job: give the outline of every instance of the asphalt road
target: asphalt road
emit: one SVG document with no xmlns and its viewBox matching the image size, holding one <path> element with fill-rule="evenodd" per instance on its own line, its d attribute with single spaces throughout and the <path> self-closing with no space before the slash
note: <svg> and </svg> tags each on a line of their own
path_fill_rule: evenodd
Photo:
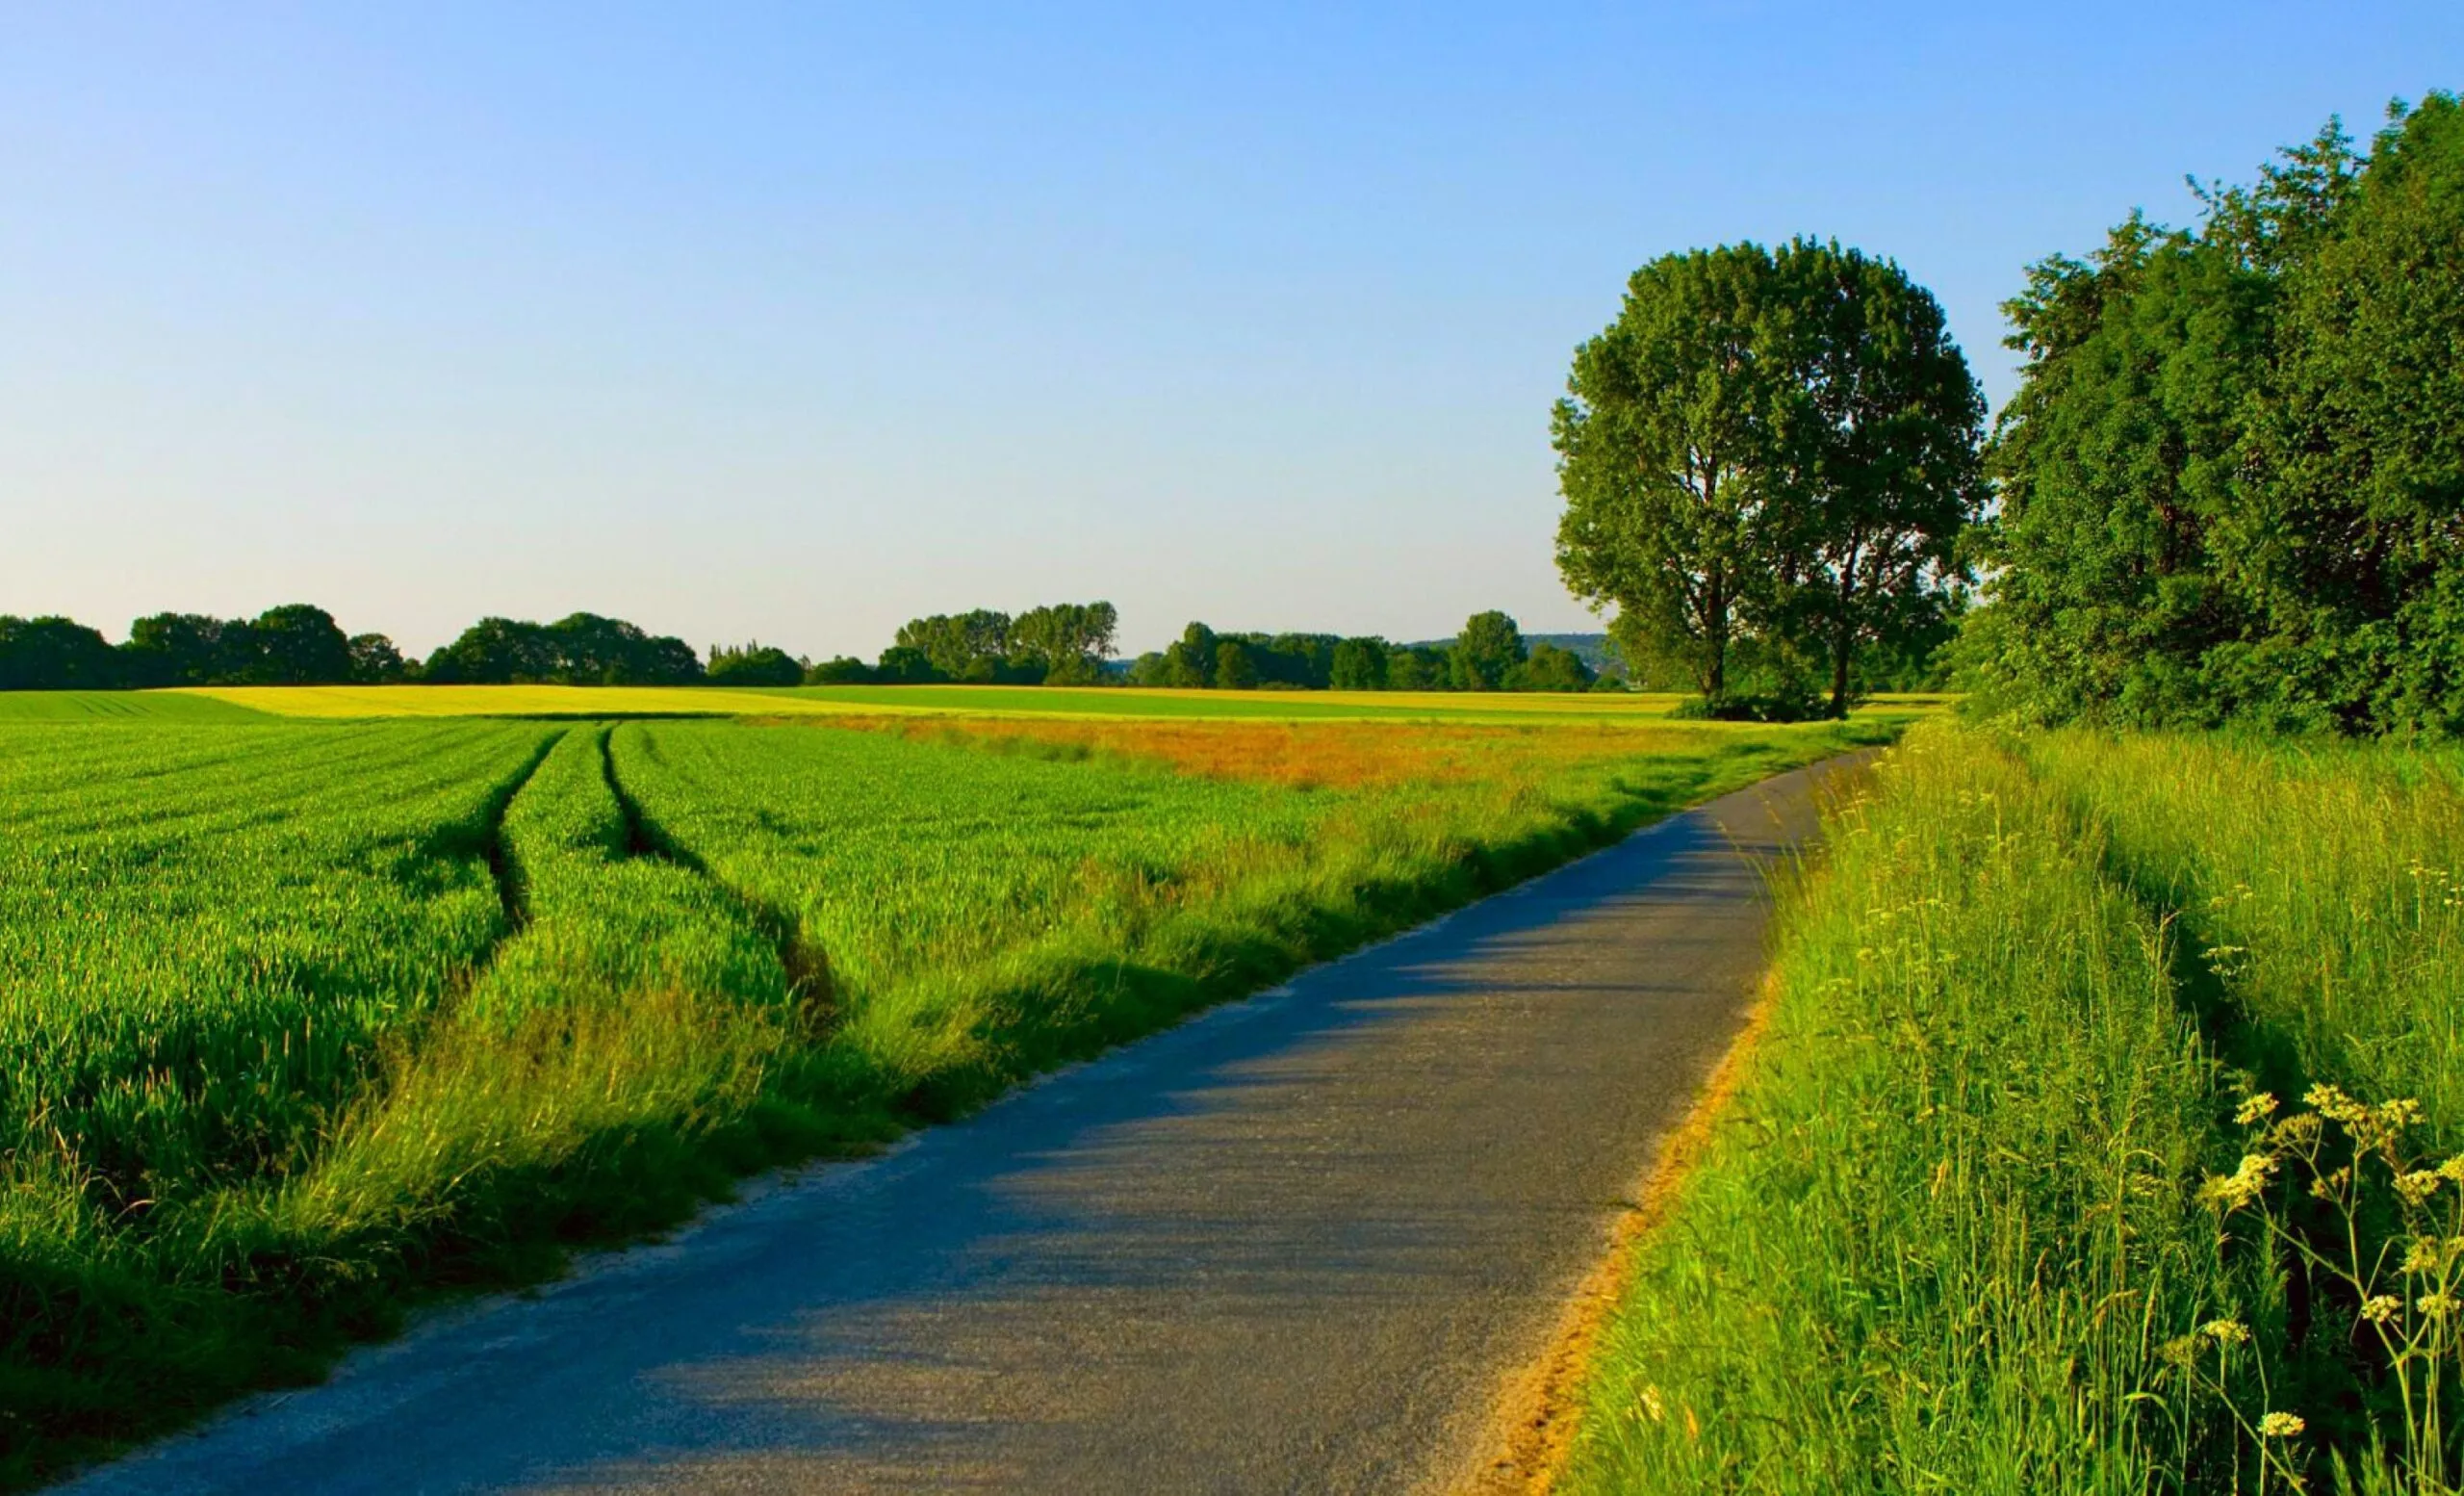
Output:
<svg viewBox="0 0 2464 1496">
<path fill-rule="evenodd" d="M 1073 1070 L 870 1161 L 817 1169 L 710 1215 L 670 1242 L 604 1256 L 542 1293 L 464 1307 L 350 1358 L 326 1385 L 256 1402 L 77 1483 L 81 1493 L 732 1492 L 1380 1492 L 1441 1488 L 1478 1460 L 1502 1379 L 1544 1351 L 1566 1297 L 1602 1251 L 1617 1214 L 1740 1022 L 1763 956 L 1762 862 L 1810 829 L 1812 774 L 1802 771 L 1713 803 L 1453 916 Z"/>
</svg>

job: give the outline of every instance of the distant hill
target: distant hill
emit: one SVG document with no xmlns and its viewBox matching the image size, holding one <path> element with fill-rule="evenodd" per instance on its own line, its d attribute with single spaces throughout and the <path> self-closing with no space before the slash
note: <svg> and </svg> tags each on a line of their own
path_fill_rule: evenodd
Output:
<svg viewBox="0 0 2464 1496">
<path fill-rule="evenodd" d="M 1576 655 L 1596 672 L 1612 670 L 1623 675 L 1624 665 L 1613 654 L 1606 634 L 1602 632 L 1527 633 L 1522 635 L 1527 644 L 1544 642 Z M 1443 639 L 1416 641 L 1414 647 L 1450 648 L 1455 641 L 1452 635 Z"/>
</svg>

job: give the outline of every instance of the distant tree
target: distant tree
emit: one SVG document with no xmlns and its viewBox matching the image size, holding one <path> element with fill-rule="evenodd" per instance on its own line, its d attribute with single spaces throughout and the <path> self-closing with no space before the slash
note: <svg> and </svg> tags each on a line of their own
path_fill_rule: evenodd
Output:
<svg viewBox="0 0 2464 1496">
<path fill-rule="evenodd" d="M 1220 641 L 1216 649 L 1214 685 L 1220 689 L 1254 689 L 1259 684 L 1260 678 L 1247 646 L 1235 638 Z"/>
<path fill-rule="evenodd" d="M 1333 655 L 1341 640 L 1336 634 L 1286 632 L 1271 635 L 1254 634 L 1242 636 L 1248 647 L 1262 683 L 1303 689 L 1325 689 L 1331 685 Z"/>
<path fill-rule="evenodd" d="M 1014 671 L 1035 673 L 1047 684 L 1088 684 L 1101 681 L 1104 662 L 1115 654 L 1118 613 L 1108 601 L 1084 605 L 1067 604 L 1040 606 L 1018 616 L 1010 629 L 1010 658 Z"/>
<path fill-rule="evenodd" d="M 1401 691 L 1427 691 L 1452 689 L 1451 663 L 1447 652 L 1433 647 L 1398 645 L 1389 650 L 1387 668 L 1387 689 Z"/>
<path fill-rule="evenodd" d="M 406 679 L 407 668 L 405 660 L 389 637 L 381 633 L 370 632 L 350 637 L 348 641 L 350 671 L 348 679 L 352 684 L 399 684 Z"/>
<path fill-rule="evenodd" d="M 875 671 L 875 679 L 879 684 L 902 685 L 935 684 L 947 680 L 935 666 L 930 657 L 920 648 L 911 645 L 894 645 L 881 653 Z"/>
<path fill-rule="evenodd" d="M 1532 643 L 1527 660 L 1508 672 L 1504 682 L 1508 689 L 1537 691 L 1579 691 L 1589 689 L 1594 683 L 1594 673 L 1579 656 L 1544 641 Z"/>
<path fill-rule="evenodd" d="M 1164 684 L 1174 687 L 1198 688 L 1213 685 L 1216 680 L 1218 641 L 1215 632 L 1201 622 L 1192 622 L 1185 630 L 1183 636 L 1165 651 Z"/>
<path fill-rule="evenodd" d="M 206 615 L 165 612 L 137 619 L 131 625 L 129 639 L 120 649 L 130 684 L 143 687 L 199 685 L 244 681 L 254 651 L 247 624 L 230 623 Z"/>
<path fill-rule="evenodd" d="M 121 658 L 97 631 L 59 615 L 28 619 L 0 614 L 0 690 L 43 689 L 102 689 L 122 684 Z"/>
<path fill-rule="evenodd" d="M 876 680 L 876 672 L 858 658 L 842 656 L 815 664 L 806 673 L 805 684 L 834 685 L 870 684 Z"/>
<path fill-rule="evenodd" d="M 960 615 L 938 615 L 911 620 L 897 631 L 895 646 L 920 650 L 942 678 L 955 682 L 987 683 L 999 679 L 1012 648 L 1013 620 L 1006 613 L 978 609 Z"/>
<path fill-rule="evenodd" d="M 1132 663 L 1126 676 L 1129 685 L 1143 687 L 1157 687 L 1170 684 L 1170 669 L 1166 653 L 1158 651 L 1142 653 Z"/>
<path fill-rule="evenodd" d="M 539 624 L 491 616 L 468 628 L 452 642 L 432 654 L 422 672 L 423 680 L 431 684 L 538 684 L 555 681 L 561 662 L 554 639 Z"/>
<path fill-rule="evenodd" d="M 545 627 L 555 656 L 554 680 L 571 684 L 647 685 L 689 684 L 702 678 L 704 665 L 692 648 L 679 637 L 653 635 L 630 622 L 578 611 Z"/>
<path fill-rule="evenodd" d="M 1451 684 L 1459 690 L 1495 690 L 1503 687 L 1509 674 L 1526 659 L 1527 650 L 1515 620 L 1501 610 L 1488 610 L 1470 617 L 1448 655 Z"/>
<path fill-rule="evenodd" d="M 684 684 L 700 680 L 705 672 L 702 661 L 689 645 L 678 636 L 653 635 L 642 641 L 637 650 L 633 674 L 628 684 Z"/>
<path fill-rule="evenodd" d="M 705 678 L 709 684 L 736 686 L 785 686 L 803 684 L 808 665 L 777 648 L 754 643 L 732 647 L 711 646 Z"/>
<path fill-rule="evenodd" d="M 326 684 L 349 682 L 354 667 L 348 639 L 329 613 L 310 605 L 290 605 L 266 610 L 248 628 L 254 657 L 244 674 L 250 684 Z"/>
<path fill-rule="evenodd" d="M 1389 646 L 1384 639 L 1373 635 L 1342 639 L 1333 649 L 1329 668 L 1329 683 L 1332 689 L 1363 691 L 1385 689 L 1387 684 Z"/>
</svg>

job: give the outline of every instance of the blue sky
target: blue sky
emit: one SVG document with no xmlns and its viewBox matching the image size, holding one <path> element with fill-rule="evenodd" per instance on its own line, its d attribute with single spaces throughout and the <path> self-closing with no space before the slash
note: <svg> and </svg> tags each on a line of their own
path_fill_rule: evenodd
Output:
<svg viewBox="0 0 2464 1496">
<path fill-rule="evenodd" d="M 1474 608 L 1503 606 L 1533 631 L 1594 627 L 1555 580 L 1547 416 L 1574 345 L 1611 318 L 1626 274 L 1669 249 L 1811 232 L 1895 257 L 1936 291 L 1994 400 L 2012 386 L 1997 308 L 2033 258 L 2090 246 L 2133 205 L 2186 219 L 2185 172 L 2235 180 L 2336 112 L 2365 134 L 2389 97 L 2464 84 L 2464 5 L 2123 5 L 1293 6 L 15 6 L 0 65 L 0 612 L 66 611 L 119 636 L 131 616 L 167 607 L 237 614 L 300 599 L 424 652 L 481 613 L 611 612 L 701 643 L 758 638 L 808 654 L 875 653 L 912 613 L 1107 596 L 1123 609 L 1125 645 L 1151 648 L 1194 616 L 1223 627 L 1445 634 Z"/>
</svg>

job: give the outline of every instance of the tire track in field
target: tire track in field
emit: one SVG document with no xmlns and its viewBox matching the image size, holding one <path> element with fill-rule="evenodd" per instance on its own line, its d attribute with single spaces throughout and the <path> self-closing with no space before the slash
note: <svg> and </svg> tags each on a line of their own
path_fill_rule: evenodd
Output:
<svg viewBox="0 0 2464 1496">
<path fill-rule="evenodd" d="M 791 1001 L 804 1013 L 814 1035 L 824 1032 L 835 1022 L 835 994 L 826 953 L 804 938 L 801 921 L 793 913 L 718 875 L 698 853 L 665 831 L 625 787 L 613 750 L 614 735 L 628 724 L 618 723 L 603 729 L 599 739 L 603 776 L 623 816 L 629 855 L 654 859 L 675 865 L 705 881 L 733 907 L 743 919 L 771 942 L 786 974 Z"/>
<path fill-rule="evenodd" d="M 488 866 L 505 921 L 505 928 L 472 970 L 467 981 L 475 982 L 507 942 L 519 936 L 530 924 L 530 915 L 518 865 L 506 836 L 506 819 L 513 804 L 567 733 L 561 732 L 546 735 L 528 760 L 485 804 L 478 848 Z"/>
</svg>

